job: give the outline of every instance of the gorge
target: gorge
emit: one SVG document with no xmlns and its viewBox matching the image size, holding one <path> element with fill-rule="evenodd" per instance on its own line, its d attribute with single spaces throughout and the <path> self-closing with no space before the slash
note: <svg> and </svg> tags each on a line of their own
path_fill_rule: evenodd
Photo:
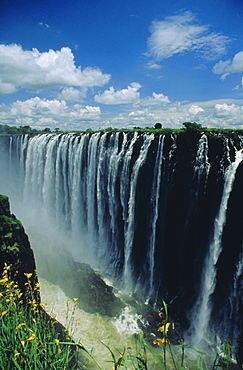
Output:
<svg viewBox="0 0 243 370">
<path fill-rule="evenodd" d="M 118 282 L 121 289 L 138 300 L 156 302 L 163 300 L 168 304 L 170 315 L 183 327 L 185 339 L 199 347 L 215 345 L 216 337 L 228 340 L 241 352 L 243 345 L 243 284 L 242 280 L 243 258 L 243 195 L 243 136 L 235 133 L 220 134 L 215 132 L 185 132 L 164 134 L 157 132 L 118 132 L 111 132 L 27 135 L 0 136 L 1 157 L 0 162 L 0 192 L 10 197 L 12 209 L 27 229 L 44 236 L 48 235 L 61 250 L 63 244 L 76 261 L 87 263 Z M 49 247 L 43 253 L 50 254 Z"/>
</svg>

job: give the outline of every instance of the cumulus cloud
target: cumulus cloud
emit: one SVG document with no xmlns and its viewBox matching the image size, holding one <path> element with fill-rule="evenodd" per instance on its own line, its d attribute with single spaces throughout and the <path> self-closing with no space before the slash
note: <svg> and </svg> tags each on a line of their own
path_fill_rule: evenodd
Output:
<svg viewBox="0 0 243 370">
<path fill-rule="evenodd" d="M 241 51 L 235 55 L 232 60 L 230 59 L 223 61 L 222 60 L 215 64 L 215 65 L 213 68 L 213 73 L 220 75 L 222 75 L 221 79 L 223 79 L 228 75 L 232 73 L 236 73 L 243 72 L 243 51 Z"/>
<path fill-rule="evenodd" d="M 149 107 L 155 106 L 159 106 L 170 103 L 169 97 L 161 93 L 156 94 L 158 93 L 153 92 L 152 95 L 152 97 L 146 97 L 142 99 L 135 103 L 135 106 L 151 106 Z"/>
<path fill-rule="evenodd" d="M 199 114 L 200 113 L 204 112 L 204 109 L 197 105 L 191 105 L 188 111 L 190 115 L 191 114 L 195 116 Z"/>
<path fill-rule="evenodd" d="M 80 89 L 76 89 L 72 87 L 66 87 L 58 94 L 57 99 L 61 100 L 72 101 L 80 101 L 84 98 L 86 97 L 87 89 L 87 88 Z"/>
<path fill-rule="evenodd" d="M 44 127 L 49 126 L 53 128 L 57 125 L 61 128 L 63 126 L 70 125 L 69 129 L 73 128 L 75 125 L 79 125 L 88 121 L 94 121 L 99 120 L 101 113 L 100 107 L 87 105 L 75 104 L 71 106 L 68 106 L 66 101 L 55 99 L 51 100 L 36 97 L 23 101 L 16 101 L 8 106 L 4 105 L 5 104 L 0 105 L 0 117 L 1 123 L 17 125 L 29 125 L 33 127 Z M 82 129 L 87 129 L 86 124 Z"/>
<path fill-rule="evenodd" d="M 163 21 L 154 21 L 150 27 L 151 35 L 148 40 L 148 56 L 154 57 L 157 61 L 172 57 L 173 55 L 189 51 L 193 51 L 199 53 L 204 58 L 208 60 L 213 60 L 226 53 L 228 43 L 230 41 L 228 37 L 215 32 L 210 32 L 210 27 L 207 25 L 200 25 L 191 12 L 188 11 L 178 15 L 166 17 Z"/>
<path fill-rule="evenodd" d="M 83 69 L 76 67 L 74 60 L 74 55 L 69 47 L 64 47 L 56 51 L 50 49 L 48 52 L 40 52 L 36 49 L 28 50 L 23 50 L 21 46 L 16 44 L 6 45 L 1 44 L 0 47 L 0 93 L 5 94 L 9 94 L 23 88 L 34 89 L 44 89 L 60 87 L 79 87 L 86 88 L 96 86 L 102 86 L 110 80 L 110 74 L 105 74 L 98 68 L 87 67 Z"/>
<path fill-rule="evenodd" d="M 214 110 L 214 115 L 220 117 L 236 117 L 234 118 L 242 117 L 243 110 L 243 106 L 240 106 L 235 104 L 231 104 L 229 105 L 225 103 L 221 104 L 216 104 Z"/>
<path fill-rule="evenodd" d="M 137 91 L 142 87 L 139 83 L 133 82 L 126 89 L 118 90 L 116 91 L 112 85 L 108 90 L 107 90 L 94 96 L 94 100 L 99 103 L 110 105 L 121 104 L 128 104 L 133 102 L 139 99 L 140 95 L 141 94 Z"/>
</svg>

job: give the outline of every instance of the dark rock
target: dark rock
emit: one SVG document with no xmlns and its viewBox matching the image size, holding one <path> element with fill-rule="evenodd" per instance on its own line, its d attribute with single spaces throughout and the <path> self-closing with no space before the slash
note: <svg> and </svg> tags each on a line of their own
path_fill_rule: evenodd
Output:
<svg viewBox="0 0 243 370">
<path fill-rule="evenodd" d="M 4 264 L 11 265 L 11 278 L 17 282 L 21 291 L 27 294 L 25 291 L 25 284 L 27 280 L 26 273 L 31 274 L 30 280 L 32 285 L 33 291 L 38 303 L 40 300 L 39 296 L 34 289 L 38 279 L 37 280 L 36 267 L 33 252 L 30 245 L 29 240 L 21 223 L 11 212 L 8 197 L 0 194 L 0 275 L 2 275 Z"/>
<path fill-rule="evenodd" d="M 111 286 L 107 285 L 98 273 L 94 271 L 89 264 L 85 263 L 76 262 L 70 253 L 60 247 L 60 249 L 50 248 L 43 253 L 42 252 L 41 248 L 35 249 L 38 263 L 38 275 L 44 278 L 55 284 L 59 285 L 70 298 L 78 298 L 80 308 L 89 313 L 98 313 L 102 315 L 113 317 L 119 315 L 124 305 L 120 299 L 116 297 Z M 47 239 L 44 243 L 48 243 Z"/>
</svg>

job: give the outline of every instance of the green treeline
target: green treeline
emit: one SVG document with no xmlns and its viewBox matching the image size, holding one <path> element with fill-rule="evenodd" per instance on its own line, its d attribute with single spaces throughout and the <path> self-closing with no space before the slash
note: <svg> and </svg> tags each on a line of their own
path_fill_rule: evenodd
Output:
<svg viewBox="0 0 243 370">
<path fill-rule="evenodd" d="M 118 128 L 109 127 L 104 129 L 94 130 L 90 128 L 83 130 L 61 131 L 58 127 L 52 130 L 49 128 L 40 129 L 32 128 L 28 125 L 21 126 L 17 127 L 17 126 L 4 125 L 0 124 L 0 135 L 11 135 L 15 134 L 19 135 L 26 134 L 34 135 L 38 134 L 55 133 L 66 133 L 70 132 L 79 133 L 110 132 L 122 131 L 125 132 L 131 131 L 152 132 L 158 132 L 168 134 L 178 132 L 187 132 L 194 133 L 205 132 L 205 133 L 209 132 L 217 134 L 236 134 L 243 135 L 243 129 L 221 128 L 211 128 L 203 127 L 202 125 L 195 122 L 183 122 L 181 128 L 175 129 L 163 127 L 161 123 L 157 123 L 152 127 L 147 127 L 143 128 L 139 127 L 116 129 Z"/>
<path fill-rule="evenodd" d="M 45 133 L 58 132 L 59 130 L 59 128 L 55 128 L 52 132 L 50 128 L 46 128 L 41 130 L 33 129 L 29 126 L 28 125 L 22 126 L 17 127 L 15 126 L 4 125 L 0 124 L 0 135 L 19 134 L 34 134 Z"/>
</svg>

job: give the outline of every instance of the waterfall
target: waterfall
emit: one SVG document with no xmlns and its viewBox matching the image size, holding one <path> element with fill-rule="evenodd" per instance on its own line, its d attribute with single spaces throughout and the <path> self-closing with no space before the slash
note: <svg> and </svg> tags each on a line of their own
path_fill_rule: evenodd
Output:
<svg viewBox="0 0 243 370">
<path fill-rule="evenodd" d="M 0 163 L 7 180 L 5 185 L 4 175 L 0 179 L 0 191 L 10 196 L 12 210 L 23 223 L 29 233 L 33 230 L 40 234 L 53 238 L 53 243 L 47 244 L 47 248 L 66 249 L 71 253 L 76 261 L 88 263 L 118 281 L 120 288 L 144 300 L 164 300 L 169 303 L 169 313 L 179 319 L 185 329 L 189 326 L 187 320 L 190 311 L 190 329 L 194 347 L 205 339 L 210 342 L 209 325 L 218 335 L 223 333 L 222 325 L 232 325 L 237 336 L 242 335 L 237 327 L 242 309 L 242 217 L 236 222 L 235 214 L 242 216 L 242 202 L 237 201 L 241 197 L 242 181 L 243 138 L 236 135 L 230 137 L 211 133 L 190 133 L 124 132 L 115 131 L 77 134 L 53 134 L 0 137 L 2 152 Z M 227 273 L 227 292 L 221 300 L 220 295 L 224 281 L 224 268 L 231 252 L 231 267 Z M 215 319 L 216 305 L 221 304 L 220 320 L 223 324 Z M 233 238 L 234 242 L 234 254 L 230 251 Z"/>
<path fill-rule="evenodd" d="M 131 256 L 133 244 L 134 233 L 135 211 L 135 203 L 136 189 L 138 185 L 137 183 L 139 171 L 141 167 L 144 163 L 146 159 L 150 144 L 154 138 L 153 134 L 148 136 L 146 136 L 142 146 L 138 157 L 133 167 L 131 177 L 129 198 L 128 203 L 128 215 L 126 223 L 125 236 L 125 240 L 124 253 L 125 257 L 123 277 L 124 279 L 126 289 L 127 288 L 131 287 L 133 281 L 131 260 Z"/>
<path fill-rule="evenodd" d="M 192 336 L 191 341 L 195 347 L 199 348 L 205 340 L 208 340 L 210 344 L 214 338 L 210 338 L 210 330 L 209 326 L 211 310 L 212 308 L 210 298 L 215 288 L 216 283 L 217 265 L 218 259 L 222 250 L 221 238 L 226 220 L 227 208 L 229 197 L 231 193 L 235 177 L 236 171 L 240 163 L 243 159 L 243 151 L 239 149 L 236 153 L 235 161 L 229 165 L 225 172 L 225 179 L 223 193 L 218 213 L 214 223 L 214 228 L 212 240 L 210 243 L 208 252 L 204 264 L 204 268 L 202 274 L 202 278 L 200 292 L 195 306 L 193 310 L 191 330 Z"/>
<path fill-rule="evenodd" d="M 153 291 L 154 287 L 154 268 L 156 240 L 156 232 L 158 217 L 159 205 L 158 207 L 159 201 L 159 194 L 161 183 L 162 168 L 163 152 L 164 141 L 165 137 L 160 135 L 157 152 L 154 169 L 153 180 L 152 190 L 151 203 L 151 209 L 150 211 L 152 216 L 151 219 L 150 229 L 151 227 L 150 236 L 148 249 L 149 271 L 149 283 L 150 295 Z"/>
<path fill-rule="evenodd" d="M 210 167 L 211 169 L 211 164 L 209 163 L 208 154 L 209 147 L 208 146 L 208 142 L 207 135 L 203 134 L 200 139 L 198 143 L 198 150 L 197 150 L 195 162 L 194 167 L 195 168 L 194 173 L 194 178 L 197 182 L 197 186 L 196 195 L 198 195 L 198 186 L 200 182 L 202 175 L 205 174 L 204 189 L 206 186 L 207 180 L 209 175 Z"/>
</svg>

